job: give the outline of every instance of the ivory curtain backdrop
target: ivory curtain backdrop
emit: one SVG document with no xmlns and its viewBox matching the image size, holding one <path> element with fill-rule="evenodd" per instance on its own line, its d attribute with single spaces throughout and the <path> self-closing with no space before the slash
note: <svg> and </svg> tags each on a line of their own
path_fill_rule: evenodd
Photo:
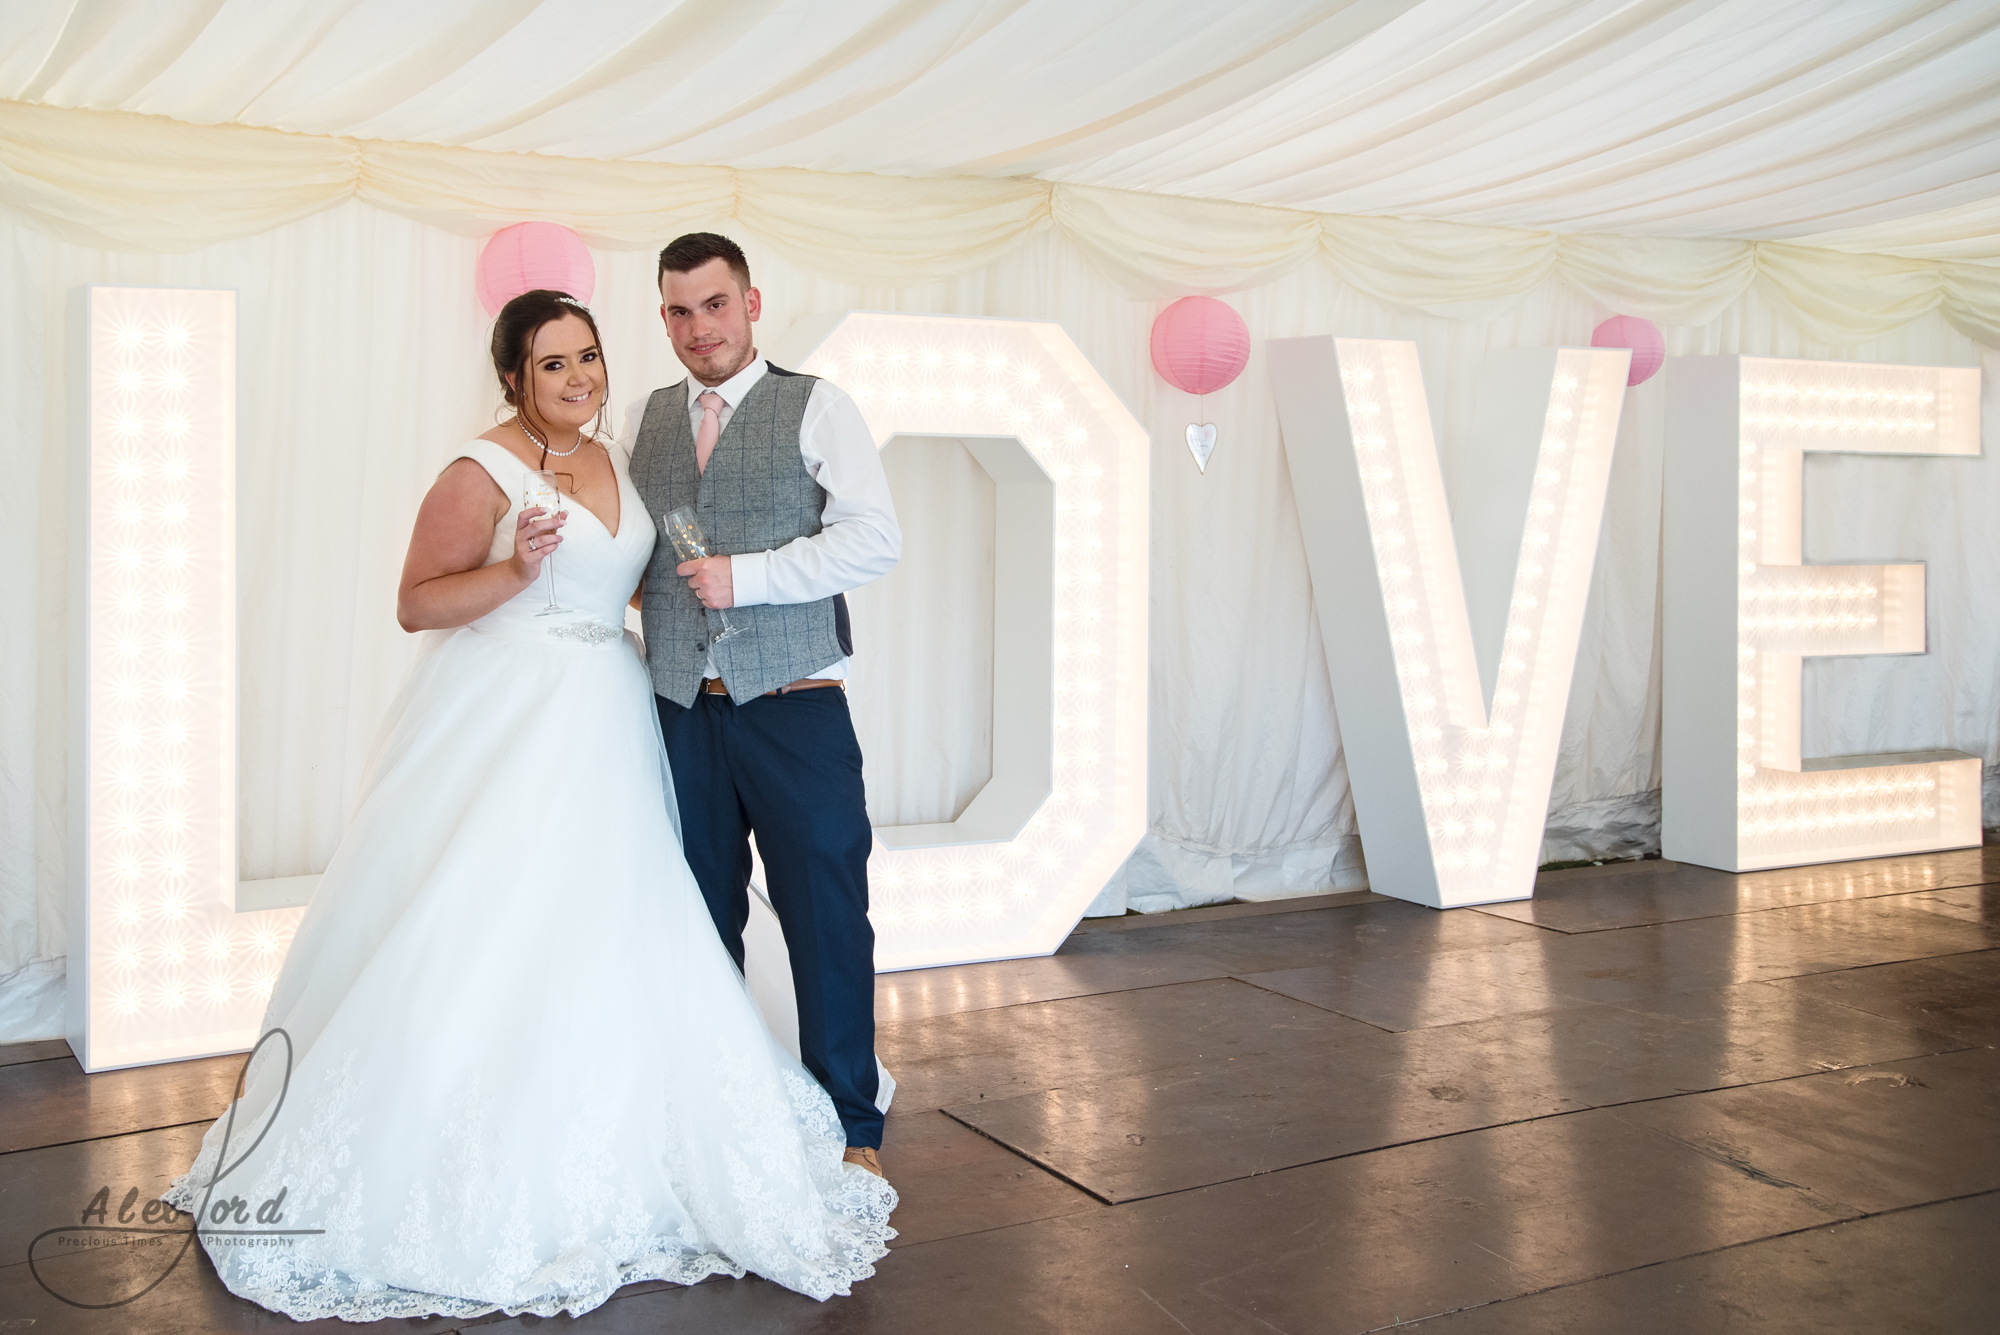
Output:
<svg viewBox="0 0 2000 1335">
<path fill-rule="evenodd" d="M 593 243 L 616 401 L 677 375 L 654 312 L 651 248 L 694 226 L 733 232 L 750 250 L 773 335 L 803 313 L 854 307 L 1058 319 L 1154 434 L 1151 832 L 1097 906 L 1143 908 L 1358 885 L 1364 877 L 1291 494 L 1261 359 L 1263 339 L 1325 332 L 1416 340 L 1447 462 L 1476 445 L 1472 386 L 1487 349 L 1578 342 L 1615 311 L 1658 320 L 1673 356 L 1718 351 L 1985 366 L 1991 406 L 2000 320 L 1996 193 L 2000 11 L 1977 0 L 1825 4 L 1738 0 L 1609 0 L 1163 6 L 1104 0 L 860 0 L 844 7 L 729 0 L 403 4 L 100 0 L 0 8 L 0 214 L 9 305 L 0 318 L 0 384 L 11 418 L 0 461 L 20 496 L 0 647 L 0 1038 L 52 1033 L 62 954 L 68 290 L 86 281 L 234 287 L 241 293 L 242 874 L 250 879 L 317 871 L 337 840 L 368 739 L 412 649 L 392 620 L 393 586 L 416 503 L 446 450 L 493 419 L 471 273 L 480 238 L 524 217 L 569 223 Z M 2000 462 L 1811 459 L 1807 557 L 1929 561 L 1931 654 L 1810 664 L 1804 742 L 1818 753 L 1952 747 L 2000 760 L 2000 624 L 1988 593 L 2000 575 Z M 985 571 L 979 474 L 964 459 L 897 447 L 890 467 L 911 538 L 905 570 L 855 597 L 863 654 L 854 689 L 878 820 L 946 819 L 980 781 L 989 743 L 978 664 L 983 605 L 952 593 Z M 1547 856 L 1620 853 L 1657 844 L 1661 385 L 1630 393 L 1554 791 Z M 1244 377 L 1200 406 L 1150 374 L 1145 332 L 1166 298 L 1226 294 L 1256 340 Z M 1209 473 L 1197 474 L 1180 441 L 1197 415 L 1221 427 Z"/>
<path fill-rule="evenodd" d="M 241 294 L 242 874 L 248 879 L 317 871 L 336 842 L 370 734 L 412 651 L 393 621 L 393 589 L 415 506 L 447 449 L 493 420 L 494 399 L 471 277 L 478 241 L 353 201 L 260 235 L 169 256 L 86 249 L 22 224 L 6 228 L 7 309 L 0 319 L 0 387 L 12 418 L 0 462 L 36 504 L 19 510 L 0 650 L 0 938 L 18 983 L 53 980 L 62 953 L 66 548 L 66 293 L 85 281 L 235 287 Z M 1446 456 L 1473 446 L 1472 379 L 1488 348 L 1580 342 L 1612 309 L 1551 275 L 1490 320 L 1454 320 L 1388 305 L 1317 263 L 1233 298 L 1256 339 L 1248 371 L 1202 405 L 1152 376 L 1145 333 L 1162 303 L 1132 298 L 1065 235 L 1050 230 L 963 278 L 897 288 L 864 288 L 818 276 L 739 224 L 768 303 L 764 328 L 776 332 L 804 313 L 853 307 L 1059 319 L 1154 435 L 1151 833 L 1110 893 L 1142 908 L 1361 885 L 1363 873 L 1290 486 L 1262 365 L 1263 339 L 1318 332 L 1416 339 Z M 1814 459 L 1808 466 L 1808 559 L 1893 556 L 1930 562 L 1932 653 L 1925 657 L 1825 661 L 1809 668 L 1806 746 L 1820 754 L 1946 746 L 2000 759 L 2000 622 L 1988 592 L 2000 578 L 2000 461 L 1991 447 L 1977 460 Z M 1630 393 L 1552 803 L 1550 856 L 1637 851 L 1657 839 L 1661 390 L 1657 380 Z M 878 819 L 943 819 L 982 773 L 985 726 L 959 678 L 983 610 L 914 592 L 901 615 L 872 587 L 855 599 L 862 653 L 855 689 Z M 1723 351 L 1986 366 L 1989 405 L 2000 365 L 1934 310 L 1873 341 L 1834 345 L 1807 336 L 1780 305 L 1752 286 L 1705 324 L 1666 328 L 1671 354 Z M 652 256 L 645 251 L 595 251 L 615 402 L 677 374 L 657 321 Z M 891 458 L 899 507 L 913 520 L 909 572 L 979 569 L 978 545 L 940 534 L 939 516 L 978 487 L 962 464 Z M 1197 474 L 1180 438 L 1197 414 L 1221 427 L 1207 475 Z M 890 707 L 881 686 L 893 675 L 920 682 L 921 713 Z M 912 645 L 959 645 L 913 657 Z"/>
<path fill-rule="evenodd" d="M 1126 296 L 1149 298 L 1225 293 L 1276 281 L 1310 264 L 1324 265 L 1349 285 L 1386 302 L 1440 315 L 1483 320 L 1552 277 L 1609 307 L 1676 325 L 1707 324 L 1754 286 L 1812 337 L 1834 344 L 1877 338 L 1934 308 L 1973 339 L 2000 345 L 2000 264 L 1851 253 L 1774 241 L 1638 238 L 1330 214 L 1018 178 L 920 178 L 567 159 L 285 133 L 243 126 L 193 126 L 164 118 L 0 102 L 0 199 L 37 227 L 80 245 L 167 253 L 265 232 L 353 198 L 470 237 L 531 217 L 564 223 L 606 248 L 644 247 L 689 226 L 735 224 L 815 274 L 859 287 L 899 286 L 972 274 L 1045 232 L 1059 232 Z"/>
</svg>

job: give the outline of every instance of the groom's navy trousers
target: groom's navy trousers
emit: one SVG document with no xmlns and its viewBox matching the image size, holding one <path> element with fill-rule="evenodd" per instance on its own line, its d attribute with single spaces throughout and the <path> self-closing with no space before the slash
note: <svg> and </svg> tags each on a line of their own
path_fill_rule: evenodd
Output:
<svg viewBox="0 0 2000 1335">
<path fill-rule="evenodd" d="M 797 1003 L 801 1061 L 830 1094 L 851 1146 L 880 1147 L 884 1119 L 875 1105 L 878 1087 L 874 1047 L 874 934 L 868 918 L 867 860 L 874 840 L 865 807 L 861 757 L 843 687 L 824 687 L 759 697 L 738 707 L 728 696 L 699 693 L 692 708 L 655 696 L 679 803 L 685 854 L 724 944 L 742 968 L 751 863 L 749 837 L 754 833 L 766 873 L 767 890 L 787 942 Z"/>
</svg>

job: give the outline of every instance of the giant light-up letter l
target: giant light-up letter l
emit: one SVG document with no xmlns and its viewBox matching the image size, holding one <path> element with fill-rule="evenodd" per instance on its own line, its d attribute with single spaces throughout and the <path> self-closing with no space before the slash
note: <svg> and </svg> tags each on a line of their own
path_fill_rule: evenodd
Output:
<svg viewBox="0 0 2000 1335">
<path fill-rule="evenodd" d="M 236 299 L 232 291 L 98 286 L 76 292 L 75 428 L 72 452 L 67 1039 L 85 1071 L 242 1050 L 250 1045 L 300 910 L 236 911 Z"/>
</svg>

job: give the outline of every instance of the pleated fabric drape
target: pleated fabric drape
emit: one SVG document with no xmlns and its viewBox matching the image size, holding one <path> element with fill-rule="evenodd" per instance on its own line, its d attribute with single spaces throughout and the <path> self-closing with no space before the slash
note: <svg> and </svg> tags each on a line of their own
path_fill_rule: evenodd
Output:
<svg viewBox="0 0 2000 1335">
<path fill-rule="evenodd" d="M 1614 312 L 1658 321 L 1672 355 L 1727 352 L 1985 367 L 1990 424 L 2000 343 L 1998 10 L 1985 0 L 1517 0 L 1159 5 L 1139 0 L 666 0 L 441 5 L 110 0 L 0 8 L 0 393 L 10 417 L 0 445 L 15 540 L 0 609 L 0 1039 L 40 1036 L 64 953 L 70 290 L 86 282 L 232 287 L 240 293 L 241 871 L 249 880 L 318 871 L 341 835 L 359 764 L 414 648 L 393 622 L 393 591 L 415 506 L 451 447 L 492 421 L 496 400 L 470 277 L 481 238 L 524 218 L 567 223 L 592 244 L 615 403 L 679 376 L 657 321 L 652 250 L 685 229 L 729 231 L 749 249 L 773 336 L 803 314 L 853 308 L 1059 320 L 1153 434 L 1150 831 L 1096 908 L 1146 908 L 1354 886 L 1366 880 L 1299 532 L 1261 352 L 1266 338 L 1323 333 L 1415 340 L 1446 465 L 1477 444 L 1473 386 L 1487 350 L 1578 343 Z M 1809 754 L 1953 748 L 2000 760 L 1999 460 L 1969 460 L 1811 459 L 1807 465 L 1807 558 L 1928 562 L 1930 654 L 1809 663 L 1803 740 Z M 878 821 L 947 820 L 976 790 L 990 762 L 990 493 L 968 455 L 906 441 L 889 459 L 911 546 L 904 570 L 854 596 L 859 651 L 852 695 Z M 1629 393 L 1543 847 L 1548 858 L 1634 852 L 1658 841 L 1662 383 Z M 1151 374 L 1145 334 L 1167 299 L 1223 295 L 1249 323 L 1254 352 L 1238 383 L 1196 402 Z M 1219 426 L 1205 476 L 1181 443 L 1195 420 Z M 1988 768 L 1987 825 L 2000 825 L 2000 793 Z"/>
<path fill-rule="evenodd" d="M 1777 241 L 1642 238 L 1321 213 L 1026 178 L 924 177 L 597 161 L 183 123 L 161 117 L 0 102 L 0 202 L 39 229 L 83 247 L 169 253 L 257 235 L 353 199 L 461 235 L 479 237 L 530 217 L 563 223 L 605 249 L 646 248 L 685 229 L 736 225 L 801 267 L 852 287 L 902 287 L 971 275 L 1041 235 L 1058 233 L 1124 296 L 1143 299 L 1243 291 L 1315 266 L 1384 303 L 1453 318 L 1490 319 L 1550 278 L 1607 307 L 1677 325 L 1708 324 L 1753 287 L 1814 339 L 1842 345 L 1881 337 L 1934 309 L 1976 341 L 2000 346 L 2000 266 L 1952 259 L 1860 254 Z"/>
<path fill-rule="evenodd" d="M 568 0 L 267 0 L 98 0 L 0 6 L 0 98 L 61 108 L 138 112 L 188 122 L 622 163 L 692 163 L 913 177 L 1029 178 L 1305 211 L 1597 234 L 1788 239 L 1895 223 L 1894 244 L 1966 239 L 1943 214 L 1995 200 L 2000 12 L 1987 0 L 1235 0 L 1228 4 L 1117 0 L 597 0 L 585 7 Z M 2000 258 L 1990 231 L 1982 246 L 1929 258 Z"/>
<path fill-rule="evenodd" d="M 81 246 L 21 223 L 0 227 L 8 304 L 0 316 L 0 464 L 16 493 L 12 568 L 0 594 L 0 974 L 64 954 L 67 292 L 85 282 L 233 287 L 240 293 L 241 851 L 244 878 L 305 874 L 320 869 L 341 833 L 359 764 L 414 646 L 393 622 L 394 586 L 417 503 L 454 444 L 492 423 L 497 402 L 471 279 L 479 239 L 353 200 L 257 235 L 167 255 Z M 859 308 L 1059 320 L 1153 435 L 1150 833 L 1105 901 L 1147 907 L 1359 885 L 1364 874 L 1300 535 L 1261 351 L 1266 338 L 1329 332 L 1416 340 L 1446 462 L 1475 445 L 1474 378 L 1488 349 L 1584 342 L 1595 324 L 1619 308 L 1550 273 L 1483 318 L 1452 318 L 1392 305 L 1320 262 L 1231 297 L 1254 336 L 1251 364 L 1236 385 L 1197 401 L 1152 374 L 1145 335 L 1162 302 L 1135 297 L 1065 232 L 1050 228 L 958 278 L 887 287 L 843 282 L 816 271 L 742 221 L 704 219 L 734 229 L 749 249 L 771 337 L 808 312 Z M 1927 560 L 1931 603 L 1929 655 L 1813 662 L 1808 671 L 1805 747 L 1814 754 L 1950 747 L 2000 760 L 2000 617 L 1988 592 L 2000 582 L 2000 451 L 1970 460 L 1813 459 L 1807 464 L 1807 558 Z M 991 551 L 977 469 L 906 443 L 890 451 L 891 480 L 913 540 L 905 571 L 857 594 L 855 700 L 877 820 L 947 820 L 982 780 L 991 742 L 979 661 L 991 611 L 977 591 Z M 1662 387 L 1657 379 L 1629 393 L 1552 801 L 1548 857 L 1634 852 L 1657 838 Z M 1755 282 L 1701 320 L 1665 324 L 1671 355 L 1726 351 L 1986 367 L 1990 424 L 1999 364 L 1935 308 L 1871 339 L 1825 340 Z M 679 377 L 658 318 L 650 252 L 598 248 L 598 296 L 615 402 Z M 1213 420 L 1220 440 L 1205 476 L 1187 456 L 1184 426 Z"/>
</svg>

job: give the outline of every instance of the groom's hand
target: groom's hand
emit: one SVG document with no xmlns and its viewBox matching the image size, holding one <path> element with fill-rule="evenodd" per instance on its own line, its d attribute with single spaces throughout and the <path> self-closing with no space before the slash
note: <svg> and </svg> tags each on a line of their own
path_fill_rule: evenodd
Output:
<svg viewBox="0 0 2000 1335">
<path fill-rule="evenodd" d="M 730 556 L 718 556 L 682 563 L 676 569 L 677 575 L 686 578 L 690 588 L 705 607 L 726 609 L 733 606 L 733 587 L 731 575 Z"/>
</svg>

